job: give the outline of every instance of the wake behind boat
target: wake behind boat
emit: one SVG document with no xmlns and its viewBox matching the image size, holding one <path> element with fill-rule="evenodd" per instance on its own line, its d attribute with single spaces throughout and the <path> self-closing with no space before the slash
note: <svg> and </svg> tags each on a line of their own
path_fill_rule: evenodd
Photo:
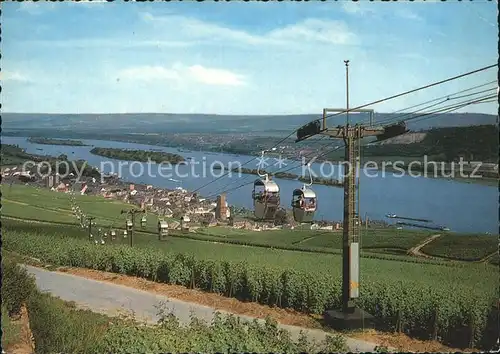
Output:
<svg viewBox="0 0 500 354">
<path fill-rule="evenodd" d="M 424 222 L 429 223 L 427 222 L 432 222 L 432 220 L 427 219 L 413 218 L 409 217 L 399 216 L 395 214 L 386 214 L 386 217 L 389 218 L 390 218 L 415 221 Z"/>
</svg>

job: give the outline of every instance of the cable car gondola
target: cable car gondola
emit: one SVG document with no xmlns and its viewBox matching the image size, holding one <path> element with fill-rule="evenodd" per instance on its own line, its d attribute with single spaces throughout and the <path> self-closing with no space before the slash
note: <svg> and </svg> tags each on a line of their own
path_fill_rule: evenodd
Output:
<svg viewBox="0 0 500 354">
<path fill-rule="evenodd" d="M 309 169 L 311 179 L 310 185 L 304 184 L 302 188 L 294 189 L 292 197 L 292 204 L 294 220 L 300 223 L 312 223 L 314 218 L 315 213 L 317 209 L 317 198 L 315 193 L 312 189 L 308 188 L 312 183 L 312 174 Z M 307 168 L 310 169 L 309 163 Z"/>
<path fill-rule="evenodd" d="M 257 172 L 261 178 L 254 181 L 254 189 L 252 193 L 252 198 L 254 202 L 254 214 L 257 219 L 264 220 L 274 220 L 280 204 L 280 189 L 276 182 L 270 180 L 267 174 L 261 175 L 258 168 Z M 264 152 L 262 152 L 262 159 L 264 156 Z"/>
</svg>

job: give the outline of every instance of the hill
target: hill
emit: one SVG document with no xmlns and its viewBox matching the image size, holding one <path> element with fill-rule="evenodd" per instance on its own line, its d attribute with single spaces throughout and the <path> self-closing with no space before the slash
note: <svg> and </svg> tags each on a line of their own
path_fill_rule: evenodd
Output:
<svg viewBox="0 0 500 354">
<path fill-rule="evenodd" d="M 61 132 L 74 131 L 82 132 L 105 131 L 112 133 L 144 133 L 173 132 L 181 133 L 196 132 L 226 133 L 271 132 L 275 133 L 284 132 L 289 132 L 310 121 L 321 118 L 321 114 L 293 115 L 220 115 L 198 114 L 165 114 L 161 113 L 133 114 L 42 114 L 2 113 L 2 127 L 4 131 L 57 131 Z M 409 121 L 409 128 L 414 131 L 427 130 L 431 128 L 465 126 L 491 124 L 496 124 L 496 115 L 469 113 L 447 113 L 428 119 Z M 409 114 L 375 113 L 375 122 L 379 121 L 396 120 L 400 117 L 409 118 Z M 369 114 L 350 114 L 351 122 L 368 122 Z M 341 116 L 329 120 L 329 124 L 336 125 L 343 123 L 345 118 Z"/>
<path fill-rule="evenodd" d="M 421 157 L 425 155 L 429 156 L 433 161 L 445 161 L 449 162 L 457 160 L 461 157 L 468 161 L 477 161 L 497 163 L 498 161 L 499 128 L 495 125 L 480 125 L 469 127 L 449 127 L 432 129 L 427 132 L 421 141 L 407 144 L 389 144 L 369 146 L 365 146 L 363 150 L 364 156 L 392 156 Z"/>
</svg>

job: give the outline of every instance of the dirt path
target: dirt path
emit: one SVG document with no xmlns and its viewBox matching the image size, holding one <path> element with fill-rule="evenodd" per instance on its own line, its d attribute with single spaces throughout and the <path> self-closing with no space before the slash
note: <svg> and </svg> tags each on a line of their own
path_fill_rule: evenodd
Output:
<svg viewBox="0 0 500 354">
<path fill-rule="evenodd" d="M 422 248 L 441 236 L 440 234 L 436 234 L 426 239 L 425 241 L 418 245 L 408 250 L 408 255 L 419 257 L 427 258 L 431 259 L 436 257 L 432 257 L 422 252 L 421 251 Z"/>
<path fill-rule="evenodd" d="M 495 251 L 495 252 L 484 257 L 478 261 L 476 262 L 479 263 L 486 263 L 488 262 L 490 258 L 492 258 L 500 253 L 497 252 L 499 251 Z"/>
<path fill-rule="evenodd" d="M 15 217 L 2 215 L 2 219 L 6 219 L 22 221 L 28 223 L 40 224 L 53 225 L 63 225 L 76 226 L 76 224 L 72 224 L 60 223 L 48 221 L 44 221 L 29 219 Z"/>
<path fill-rule="evenodd" d="M 317 237 L 318 236 L 309 236 L 311 237 L 307 237 L 301 240 L 293 242 L 292 245 L 296 245 L 301 244 Z"/>
</svg>

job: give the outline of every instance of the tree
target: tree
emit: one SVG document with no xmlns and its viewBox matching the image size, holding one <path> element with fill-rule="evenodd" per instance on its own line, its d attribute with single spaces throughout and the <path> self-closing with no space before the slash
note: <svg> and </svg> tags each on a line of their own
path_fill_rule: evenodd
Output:
<svg viewBox="0 0 500 354">
<path fill-rule="evenodd" d="M 289 223 L 289 217 L 285 209 L 282 208 L 277 211 L 275 219 L 275 225 L 284 225 Z"/>
</svg>

